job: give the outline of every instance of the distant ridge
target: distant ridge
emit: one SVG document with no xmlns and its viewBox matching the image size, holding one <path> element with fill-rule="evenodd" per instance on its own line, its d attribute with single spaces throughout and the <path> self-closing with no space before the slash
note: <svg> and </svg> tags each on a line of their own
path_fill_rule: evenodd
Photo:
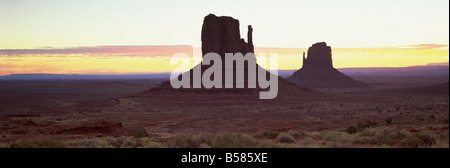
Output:
<svg viewBox="0 0 450 168">
<path fill-rule="evenodd" d="M 134 74 L 102 75 L 89 75 L 67 74 L 49 74 L 39 73 L 37 74 L 13 74 L 4 76 L 0 76 L 0 80 L 99 80 L 120 79 L 169 79 L 170 77 L 170 73 L 166 73 L 144 74 Z"/>
<path fill-rule="evenodd" d="M 417 87 L 402 88 L 386 89 L 378 91 L 377 92 L 379 93 L 391 95 L 429 95 L 448 96 L 449 94 L 449 83 L 448 81 L 440 84 Z"/>
<path fill-rule="evenodd" d="M 422 66 L 396 67 L 385 67 L 363 68 L 342 68 L 338 70 L 348 75 L 355 76 L 362 76 L 366 75 L 370 76 L 374 75 L 375 76 L 435 76 L 433 77 L 440 76 L 449 76 L 449 67 L 448 62 L 446 63 L 433 63 Z"/>
<path fill-rule="evenodd" d="M 448 62 L 444 63 L 431 63 L 426 65 L 422 65 L 403 67 L 384 67 L 350 68 L 338 68 L 337 70 L 347 75 L 352 76 L 418 76 L 441 77 L 449 76 L 449 69 Z M 96 79 L 170 79 L 170 72 L 166 72 L 164 73 L 134 74 L 122 74 L 100 75 L 91 75 L 69 74 L 47 74 L 43 73 L 31 74 L 15 74 L 0 76 L 0 80 L 51 80 L 56 79 L 73 80 Z M 278 70 L 278 75 L 285 78 L 291 76 L 296 70 Z"/>
<path fill-rule="evenodd" d="M 436 77 L 445 76 L 449 76 L 449 68 L 448 61 L 444 63 L 432 63 L 425 65 L 419 65 L 404 67 L 372 67 L 350 68 L 338 68 L 337 70 L 347 75 L 352 76 L 410 76 L 432 76 Z M 278 75 L 284 77 L 288 77 L 292 75 L 296 70 L 278 70 Z"/>
</svg>

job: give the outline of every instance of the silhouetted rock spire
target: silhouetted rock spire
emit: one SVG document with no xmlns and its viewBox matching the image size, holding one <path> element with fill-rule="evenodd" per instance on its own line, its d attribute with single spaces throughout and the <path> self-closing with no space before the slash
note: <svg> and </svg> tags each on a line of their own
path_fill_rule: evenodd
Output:
<svg viewBox="0 0 450 168">
<path fill-rule="evenodd" d="M 209 14 L 209 15 L 205 17 L 203 22 L 201 38 L 202 42 L 202 51 L 203 55 L 212 52 L 218 53 L 224 61 L 225 53 L 235 53 L 239 52 L 245 54 L 250 52 L 254 52 L 252 41 L 252 28 L 250 24 L 248 27 L 248 32 L 247 36 L 248 40 L 247 44 L 244 39 L 240 37 L 239 21 L 231 17 L 225 16 L 218 17 L 213 14 Z"/>
</svg>

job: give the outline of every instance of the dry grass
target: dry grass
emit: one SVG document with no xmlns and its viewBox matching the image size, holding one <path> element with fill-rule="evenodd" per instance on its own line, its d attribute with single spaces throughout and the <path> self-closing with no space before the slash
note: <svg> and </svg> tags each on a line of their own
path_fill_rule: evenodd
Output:
<svg viewBox="0 0 450 168">
<path fill-rule="evenodd" d="M 125 136 L 119 137 L 87 137 L 62 141 L 58 140 L 40 139 L 26 140 L 0 144 L 0 147 L 5 148 L 62 148 L 66 147 L 75 148 L 355 148 L 359 147 L 382 148 L 394 147 L 407 148 L 449 148 L 449 129 L 425 130 L 415 132 L 411 132 L 404 129 L 395 129 L 398 127 L 388 126 L 381 126 L 368 128 L 353 134 L 349 134 L 343 129 L 332 131 L 308 132 L 291 130 L 286 132 L 281 133 L 268 131 L 260 134 L 254 135 L 239 133 L 193 134 L 178 134 L 173 136 L 148 138 L 149 137 L 129 137 Z M 272 137 L 277 134 L 276 138 Z"/>
</svg>

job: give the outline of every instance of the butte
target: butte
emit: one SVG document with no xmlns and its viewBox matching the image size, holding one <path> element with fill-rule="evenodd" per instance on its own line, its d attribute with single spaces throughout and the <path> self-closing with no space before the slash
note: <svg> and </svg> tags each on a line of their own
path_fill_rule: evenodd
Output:
<svg viewBox="0 0 450 168">
<path fill-rule="evenodd" d="M 324 42 L 318 42 L 320 43 L 313 44 L 308 50 L 307 58 L 305 57 L 305 53 L 303 53 L 303 64 L 302 68 L 297 71 L 291 76 L 286 79 L 292 82 L 301 87 L 314 88 L 341 88 L 362 87 L 366 87 L 366 85 L 359 81 L 355 80 L 348 76 L 340 72 L 333 67 L 332 58 L 332 52 L 331 47 Z"/>
<path fill-rule="evenodd" d="M 219 54 L 222 60 L 222 68 L 225 69 L 225 53 L 241 53 L 244 55 L 248 53 L 254 53 L 254 49 L 252 37 L 253 30 L 250 24 L 248 27 L 247 38 L 247 43 L 240 35 L 240 30 L 239 21 L 231 17 L 225 16 L 218 17 L 213 14 L 209 14 L 204 18 L 201 35 L 202 47 L 202 53 L 203 57 L 208 53 L 213 52 Z M 231 99 L 238 100 L 259 99 L 259 91 L 264 90 L 268 90 L 268 88 L 264 89 L 260 88 L 257 81 L 256 88 L 248 88 L 248 64 L 245 63 L 244 70 L 244 83 L 244 88 L 211 88 L 207 89 L 202 86 L 201 88 L 181 88 L 176 89 L 171 86 L 170 81 L 166 81 L 155 87 L 137 94 L 136 96 L 156 95 L 173 96 L 184 96 L 188 95 L 191 98 L 205 98 L 213 95 L 213 99 L 224 96 L 227 97 L 227 100 Z M 300 87 L 278 76 L 274 75 L 274 77 L 278 78 L 278 94 L 276 99 L 294 96 L 305 96 L 305 97 L 322 94 L 307 88 Z M 201 74 L 212 65 L 204 65 L 200 63 L 190 70 L 183 73 L 190 73 L 191 83 L 191 87 L 192 87 L 193 76 L 194 69 L 201 65 Z M 224 86 L 225 80 L 224 70 L 222 70 L 222 86 Z M 240 74 L 234 74 L 233 85 L 235 87 L 236 76 Z M 267 80 L 272 74 L 264 70 L 266 73 Z M 256 72 L 263 68 L 256 64 Z M 182 75 L 177 78 L 181 79 Z M 234 73 L 237 71 L 233 69 Z"/>
</svg>

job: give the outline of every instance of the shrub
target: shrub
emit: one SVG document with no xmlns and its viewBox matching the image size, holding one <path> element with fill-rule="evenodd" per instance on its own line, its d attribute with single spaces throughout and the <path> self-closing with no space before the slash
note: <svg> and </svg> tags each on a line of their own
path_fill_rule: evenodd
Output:
<svg viewBox="0 0 450 168">
<path fill-rule="evenodd" d="M 294 131 L 289 131 L 288 134 L 292 136 L 297 140 L 305 138 L 307 136 L 306 133 L 305 133 L 301 131 L 300 132 Z"/>
<path fill-rule="evenodd" d="M 449 118 L 446 118 L 442 121 L 446 124 L 449 124 Z"/>
<path fill-rule="evenodd" d="M 157 142 L 151 141 L 146 141 L 145 143 L 144 141 L 143 147 L 148 148 L 157 148 L 161 147 L 161 144 Z"/>
<path fill-rule="evenodd" d="M 389 117 L 390 118 L 386 118 L 385 121 L 387 125 L 388 123 L 388 125 L 392 123 L 393 119 Z"/>
<path fill-rule="evenodd" d="M 436 134 L 435 134 L 431 132 L 419 132 L 421 133 L 411 134 L 410 136 L 404 137 L 406 138 L 402 141 L 401 142 L 401 146 L 404 147 L 410 148 L 425 147 L 430 147 L 435 144 L 436 144 L 436 140 L 437 138 Z"/>
<path fill-rule="evenodd" d="M 411 135 L 411 133 L 407 131 L 400 130 L 398 131 L 392 132 L 388 135 L 392 138 L 397 140 L 401 140 Z"/>
<path fill-rule="evenodd" d="M 139 129 L 135 131 L 134 136 L 136 138 L 140 138 L 147 137 L 147 132 L 143 129 Z"/>
<path fill-rule="evenodd" d="M 436 143 L 436 135 L 434 133 L 430 132 L 421 132 L 415 135 L 420 139 L 421 145 L 428 147 L 431 146 Z"/>
<path fill-rule="evenodd" d="M 239 133 L 225 133 L 218 135 L 215 140 L 210 146 L 214 148 L 254 148 L 261 147 L 261 144 L 256 140 L 251 137 L 251 136 Z"/>
<path fill-rule="evenodd" d="M 350 126 L 344 131 L 349 134 L 354 134 L 358 132 L 358 129 L 354 126 Z"/>
<path fill-rule="evenodd" d="M 375 135 L 377 131 L 377 129 L 373 128 L 369 128 L 371 129 L 366 129 L 360 132 L 360 136 L 368 137 L 372 137 L 375 136 Z"/>
<path fill-rule="evenodd" d="M 306 137 L 308 138 L 303 139 L 302 144 L 304 147 L 318 147 L 318 145 L 314 139 L 310 137 Z"/>
<path fill-rule="evenodd" d="M 416 136 L 409 136 L 407 137 L 402 141 L 400 145 L 401 147 L 410 148 L 416 148 L 420 146 L 420 139 Z"/>
<path fill-rule="evenodd" d="M 326 147 L 329 148 L 335 148 L 339 147 L 338 141 L 329 141 L 327 142 L 326 143 Z"/>
<path fill-rule="evenodd" d="M 193 135 L 183 134 L 179 134 L 169 138 L 167 143 L 168 147 L 175 148 L 196 148 L 200 146 L 201 142 L 198 138 Z"/>
<path fill-rule="evenodd" d="M 350 147 L 354 144 L 357 139 L 358 138 L 354 135 L 352 135 L 344 133 L 345 134 L 341 134 L 340 138 L 339 136 L 339 141 L 340 143 L 339 147 Z"/>
<path fill-rule="evenodd" d="M 278 135 L 277 140 L 281 143 L 295 143 L 295 139 L 294 137 L 290 135 L 285 133 L 282 133 Z"/>
<path fill-rule="evenodd" d="M 12 148 L 64 148 L 67 146 L 63 142 L 55 140 L 45 139 L 32 139 L 34 140 L 29 140 L 12 142 L 9 147 Z"/>
<path fill-rule="evenodd" d="M 331 141 L 338 141 L 339 137 L 336 133 L 327 133 L 324 138 L 324 141 L 328 142 Z"/>
<path fill-rule="evenodd" d="M 255 135 L 254 137 L 258 139 L 264 139 L 262 138 L 272 139 L 276 139 L 279 133 L 270 131 L 265 131 L 267 132 L 263 132 L 262 134 Z"/>
<path fill-rule="evenodd" d="M 357 125 L 357 126 L 359 130 L 363 130 L 367 128 L 369 128 L 377 125 L 377 122 L 373 121 L 367 121 L 365 122 L 359 122 Z"/>
<path fill-rule="evenodd" d="M 75 145 L 76 147 L 83 148 L 110 148 L 114 147 L 114 146 L 107 144 L 109 143 L 100 138 L 85 138 L 83 139 L 79 139 L 72 141 L 68 142 L 70 146 L 71 145 Z"/>
<path fill-rule="evenodd" d="M 394 145 L 396 143 L 395 139 L 394 139 L 390 136 L 389 136 L 387 132 L 377 132 L 376 134 L 375 132 L 374 138 L 373 136 L 370 142 L 371 144 L 384 145 Z"/>
<path fill-rule="evenodd" d="M 121 147 L 126 148 L 130 148 L 143 147 L 143 142 L 139 139 L 131 137 L 128 138 L 128 136 L 123 142 L 121 146 Z"/>
</svg>

